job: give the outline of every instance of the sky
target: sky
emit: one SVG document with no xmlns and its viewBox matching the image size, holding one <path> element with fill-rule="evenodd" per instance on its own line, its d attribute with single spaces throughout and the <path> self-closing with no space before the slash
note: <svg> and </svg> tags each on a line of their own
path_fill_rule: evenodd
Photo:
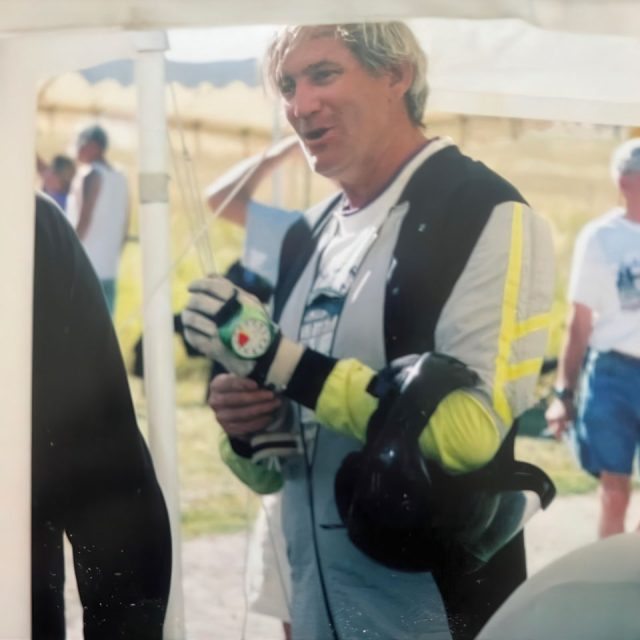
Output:
<svg viewBox="0 0 640 640">
<path fill-rule="evenodd" d="M 210 60 L 233 60 L 255 58 L 261 57 L 268 43 L 278 27 L 277 25 L 260 25 L 259 26 L 225 27 L 198 29 L 177 29 L 168 31 L 170 49 L 166 54 L 168 59 L 180 61 L 200 62 Z"/>
</svg>

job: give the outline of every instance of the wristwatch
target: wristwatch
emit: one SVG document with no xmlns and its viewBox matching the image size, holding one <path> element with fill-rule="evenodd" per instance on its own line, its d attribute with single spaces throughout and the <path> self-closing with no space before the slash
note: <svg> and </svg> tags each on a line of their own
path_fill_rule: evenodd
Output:
<svg viewBox="0 0 640 640">
<path fill-rule="evenodd" d="M 240 311 L 228 322 L 219 329 L 220 338 L 233 353 L 241 359 L 254 360 L 265 354 L 271 345 L 275 335 L 272 323 L 264 314 L 257 310 L 241 306 Z"/>
<path fill-rule="evenodd" d="M 572 401 L 574 398 L 574 390 L 569 388 L 563 387 L 555 387 L 555 385 L 552 389 L 553 396 L 563 401 Z"/>
<path fill-rule="evenodd" d="M 274 326 L 268 317 L 261 310 L 243 305 L 234 297 L 225 305 L 224 314 L 225 318 L 219 326 L 219 336 L 222 342 L 239 358 L 249 360 L 254 360 L 261 357 L 267 352 L 275 337 L 276 333 Z"/>
</svg>

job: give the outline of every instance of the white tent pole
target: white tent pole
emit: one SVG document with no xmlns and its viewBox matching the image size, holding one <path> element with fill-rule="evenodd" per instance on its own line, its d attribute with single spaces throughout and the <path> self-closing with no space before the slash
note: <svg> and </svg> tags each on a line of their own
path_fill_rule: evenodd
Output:
<svg viewBox="0 0 640 640">
<path fill-rule="evenodd" d="M 35 75 L 29 65 L 24 66 L 25 51 L 10 40 L 0 43 L 0 82 L 6 89 L 0 102 L 0 174 L 3 186 L 1 217 L 3 221 L 0 237 L 0 258 L 2 265 L 0 287 L 3 315 L 0 336 L 0 493 L 0 637 L 15 640 L 26 640 L 31 637 L 30 541 L 31 503 L 31 395 L 32 309 L 34 233 L 34 197 L 36 85 Z"/>
<path fill-rule="evenodd" d="M 163 51 L 168 47 L 164 32 L 138 34 L 136 42 L 139 51 L 136 63 L 136 75 L 138 106 L 140 205 L 140 227 L 143 263 L 143 299 L 145 387 L 148 406 L 149 440 L 151 452 L 170 515 L 173 547 L 171 594 L 164 632 L 164 640 L 182 640 L 185 636 L 185 628 L 182 584 L 179 482 L 175 409 L 175 368 L 173 348 L 173 332 L 170 279 L 166 276 L 171 270 L 170 232 L 168 198 L 168 157 L 166 141 L 165 72 Z"/>
</svg>

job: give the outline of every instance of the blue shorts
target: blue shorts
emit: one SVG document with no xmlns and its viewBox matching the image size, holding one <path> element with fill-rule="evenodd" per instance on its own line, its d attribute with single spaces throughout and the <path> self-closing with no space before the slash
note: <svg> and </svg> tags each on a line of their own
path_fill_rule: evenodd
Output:
<svg viewBox="0 0 640 640">
<path fill-rule="evenodd" d="M 587 358 L 581 384 L 575 435 L 578 456 L 583 469 L 597 477 L 602 471 L 627 475 L 632 473 L 633 462 L 640 442 L 640 360 L 615 352 L 598 352 L 592 351 Z"/>
</svg>

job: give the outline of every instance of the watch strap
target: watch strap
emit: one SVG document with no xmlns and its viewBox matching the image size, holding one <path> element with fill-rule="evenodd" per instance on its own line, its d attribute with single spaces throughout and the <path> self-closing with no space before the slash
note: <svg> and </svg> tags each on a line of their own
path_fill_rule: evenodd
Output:
<svg viewBox="0 0 640 640">
<path fill-rule="evenodd" d="M 554 386 L 552 389 L 553 396 L 563 401 L 572 401 L 574 398 L 574 390 L 566 387 L 558 387 Z"/>
<path fill-rule="evenodd" d="M 306 350 L 303 344 L 295 342 L 283 337 L 279 334 L 280 338 L 278 346 L 273 358 L 267 374 L 266 381 L 266 385 L 279 391 L 283 391 L 287 388 L 292 377 Z"/>
<path fill-rule="evenodd" d="M 255 365 L 248 377 L 252 379 L 262 386 L 267 386 L 267 379 L 269 371 L 278 351 L 282 339 L 282 335 L 280 331 L 278 331 L 266 352 L 261 356 L 255 360 Z"/>
<path fill-rule="evenodd" d="M 241 303 L 238 300 L 238 294 L 237 290 L 234 290 L 233 294 L 220 308 L 211 318 L 216 325 L 221 328 L 225 326 L 229 322 L 241 311 L 242 307 Z"/>
</svg>

